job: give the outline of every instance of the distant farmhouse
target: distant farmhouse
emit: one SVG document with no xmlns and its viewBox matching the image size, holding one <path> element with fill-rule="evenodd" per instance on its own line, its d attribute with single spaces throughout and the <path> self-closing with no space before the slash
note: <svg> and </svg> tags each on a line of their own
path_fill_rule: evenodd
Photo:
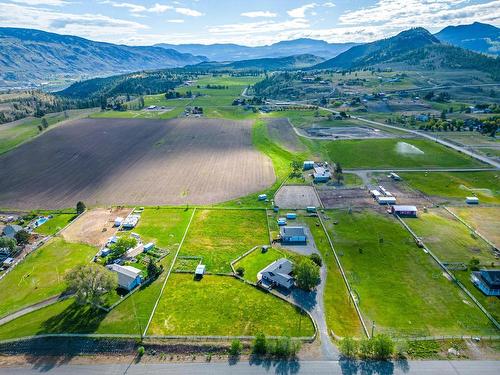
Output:
<svg viewBox="0 0 500 375">
<path fill-rule="evenodd" d="M 259 272 L 257 276 L 260 285 L 266 288 L 270 288 L 274 286 L 278 286 L 286 289 L 290 289 L 294 284 L 294 279 L 291 275 L 293 270 L 293 266 L 292 262 L 284 258 L 275 261 Z"/>
<path fill-rule="evenodd" d="M 483 269 L 483 270 L 472 272 L 471 276 L 471 280 L 476 287 L 482 291 L 485 295 L 490 296 L 500 296 L 500 270 L 489 270 Z"/>
</svg>

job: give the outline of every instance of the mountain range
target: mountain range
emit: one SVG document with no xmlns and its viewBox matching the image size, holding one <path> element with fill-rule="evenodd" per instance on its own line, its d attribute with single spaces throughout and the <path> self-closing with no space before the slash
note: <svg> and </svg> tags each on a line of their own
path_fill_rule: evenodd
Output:
<svg viewBox="0 0 500 375">
<path fill-rule="evenodd" d="M 91 41 L 80 37 L 50 33 L 38 30 L 14 28 L 0 28 L 0 86 L 6 85 L 10 83 L 29 83 L 57 78 L 65 75 L 70 76 L 90 76 L 115 74 L 146 69 L 153 69 L 183 66 L 187 64 L 195 64 L 207 60 L 207 58 L 179 52 L 174 50 L 151 46 L 130 46 Z"/>
<path fill-rule="evenodd" d="M 285 57 L 298 54 L 310 54 L 325 58 L 331 58 L 358 44 L 355 43 L 329 43 L 325 41 L 306 38 L 301 38 L 288 41 L 282 41 L 270 45 L 253 47 L 245 46 L 234 44 L 211 44 L 207 45 L 201 44 L 182 44 L 178 45 L 170 44 L 155 44 L 159 47 L 173 49 L 183 53 L 199 54 L 205 56 L 213 61 L 232 61 L 265 58 L 272 58 Z"/>
<path fill-rule="evenodd" d="M 500 59 L 492 57 L 441 42 L 438 38 L 423 28 L 416 28 L 404 31 L 393 37 L 353 47 L 347 51 L 333 58 L 311 67 L 310 69 L 335 69 L 339 70 L 369 68 L 392 68 L 401 70 L 416 69 L 438 70 L 449 69 L 463 69 L 484 71 L 496 79 L 500 77 Z"/>
<path fill-rule="evenodd" d="M 417 63 L 431 68 L 436 66 L 453 68 L 460 67 L 466 68 L 477 62 L 484 70 L 491 66 L 496 70 L 496 63 L 486 57 L 465 53 L 455 47 L 496 55 L 500 54 L 500 29 L 494 26 L 480 23 L 474 23 L 470 25 L 450 26 L 433 35 L 423 28 L 417 28 L 403 32 L 394 37 L 364 44 L 346 43 L 332 43 L 306 38 L 279 42 L 268 46 L 250 47 L 233 44 L 186 44 L 182 45 L 162 44 L 154 46 L 130 46 L 91 41 L 80 37 L 50 33 L 32 29 L 0 28 L 0 87 L 10 87 L 36 85 L 44 81 L 71 80 L 113 75 L 143 70 L 152 70 L 200 64 L 199 69 L 216 68 L 277 70 L 300 69 L 313 65 L 318 69 L 331 68 L 341 69 L 372 66 L 379 64 L 405 66 Z M 222 63 L 206 63 L 209 61 L 222 61 Z M 428 59 L 421 58 L 428 55 Z"/>
<path fill-rule="evenodd" d="M 500 29 L 492 25 L 476 22 L 470 25 L 448 26 L 436 34 L 435 35 L 440 41 L 477 52 L 485 53 L 495 55 L 500 55 Z"/>
</svg>

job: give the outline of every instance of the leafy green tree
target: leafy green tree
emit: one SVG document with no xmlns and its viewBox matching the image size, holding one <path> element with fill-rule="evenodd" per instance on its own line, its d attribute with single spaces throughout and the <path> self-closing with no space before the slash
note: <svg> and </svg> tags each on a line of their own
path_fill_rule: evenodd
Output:
<svg viewBox="0 0 500 375">
<path fill-rule="evenodd" d="M 322 259 L 320 255 L 316 253 L 312 253 L 309 257 L 310 260 L 314 262 L 317 266 L 321 267 L 322 265 Z"/>
<path fill-rule="evenodd" d="M 0 248 L 7 248 L 11 251 L 13 251 L 15 249 L 16 245 L 16 240 L 8 237 L 0 237 Z"/>
<path fill-rule="evenodd" d="M 243 276 L 245 272 L 245 268 L 241 266 L 239 266 L 236 270 L 237 275 L 241 277 Z"/>
<path fill-rule="evenodd" d="M 379 334 L 372 339 L 373 343 L 373 353 L 374 357 L 378 359 L 385 360 L 389 358 L 393 355 L 394 351 L 394 343 L 392 339 L 388 336 L 384 334 Z"/>
<path fill-rule="evenodd" d="M 137 241 L 135 238 L 131 237 L 120 237 L 115 243 L 109 246 L 109 248 L 111 251 L 111 259 L 116 259 L 120 257 L 128 250 L 135 247 L 137 245 Z"/>
<path fill-rule="evenodd" d="M 42 118 L 41 123 L 41 124 L 44 129 L 48 128 L 49 125 L 47 120 L 46 118 Z"/>
<path fill-rule="evenodd" d="M 159 275 L 160 275 L 163 270 L 162 266 L 158 266 L 154 259 L 150 258 L 147 267 L 147 272 L 148 278 L 150 278 L 154 279 Z"/>
<path fill-rule="evenodd" d="M 76 206 L 76 211 L 78 215 L 82 214 L 86 209 L 86 205 L 83 203 L 85 202 L 79 201 Z"/>
<path fill-rule="evenodd" d="M 368 358 L 372 357 L 373 353 L 373 342 L 372 340 L 367 338 L 363 338 L 359 343 L 359 353 L 362 358 Z"/>
<path fill-rule="evenodd" d="M 253 353 L 259 355 L 263 355 L 267 353 L 268 345 L 267 340 L 264 334 L 262 333 L 257 333 L 257 334 L 253 342 L 253 346 L 252 349 Z"/>
<path fill-rule="evenodd" d="M 309 259 L 304 259 L 296 265 L 294 269 L 294 273 L 298 287 L 307 291 L 314 289 L 321 281 L 319 268 L 314 262 Z"/>
<path fill-rule="evenodd" d="M 24 245 L 28 244 L 30 236 L 29 232 L 23 229 L 17 232 L 14 237 L 18 245 Z"/>
<path fill-rule="evenodd" d="M 469 270 L 474 271 L 478 271 L 479 269 L 480 262 L 478 258 L 472 257 L 470 261 L 469 262 L 468 266 Z"/>
<path fill-rule="evenodd" d="M 68 289 L 74 293 L 76 301 L 81 305 L 88 304 L 101 304 L 105 298 L 105 294 L 114 289 L 118 286 L 116 274 L 97 264 L 91 263 L 92 264 L 79 265 L 67 274 L 65 278 Z"/>
<path fill-rule="evenodd" d="M 358 350 L 358 344 L 356 340 L 355 340 L 351 337 L 345 337 L 340 340 L 339 345 L 339 350 L 343 356 L 347 357 L 348 358 L 355 358 L 357 354 Z"/>
<path fill-rule="evenodd" d="M 236 339 L 231 342 L 230 350 L 229 348 L 229 354 L 232 356 L 237 356 L 241 354 L 242 350 L 242 344 L 240 340 Z"/>
</svg>

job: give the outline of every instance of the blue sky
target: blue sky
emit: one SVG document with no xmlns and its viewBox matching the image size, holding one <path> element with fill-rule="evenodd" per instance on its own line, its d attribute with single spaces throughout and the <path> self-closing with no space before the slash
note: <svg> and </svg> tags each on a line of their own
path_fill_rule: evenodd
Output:
<svg viewBox="0 0 500 375">
<path fill-rule="evenodd" d="M 303 37 L 307 37 L 335 42 L 364 42 L 391 36 L 402 30 L 421 25 L 434 32 L 448 25 L 468 24 L 477 21 L 494 24 L 500 27 L 500 0 L 343 0 L 321 1 L 277 0 L 183 0 L 177 1 L 151 0 L 0 0 L 0 26 L 35 28 L 56 33 L 77 35 L 95 40 L 136 45 L 151 45 L 157 43 L 235 43 L 247 45 L 261 45 Z"/>
</svg>

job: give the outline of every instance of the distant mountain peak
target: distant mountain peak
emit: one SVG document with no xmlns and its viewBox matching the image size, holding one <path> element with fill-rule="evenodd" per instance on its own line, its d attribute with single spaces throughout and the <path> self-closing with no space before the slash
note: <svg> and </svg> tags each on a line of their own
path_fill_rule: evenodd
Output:
<svg viewBox="0 0 500 375">
<path fill-rule="evenodd" d="M 494 55 L 499 55 L 500 53 L 500 29 L 492 25 L 479 22 L 475 22 L 467 25 L 448 26 L 434 35 L 442 42 L 463 48 L 478 52 Z"/>
</svg>

